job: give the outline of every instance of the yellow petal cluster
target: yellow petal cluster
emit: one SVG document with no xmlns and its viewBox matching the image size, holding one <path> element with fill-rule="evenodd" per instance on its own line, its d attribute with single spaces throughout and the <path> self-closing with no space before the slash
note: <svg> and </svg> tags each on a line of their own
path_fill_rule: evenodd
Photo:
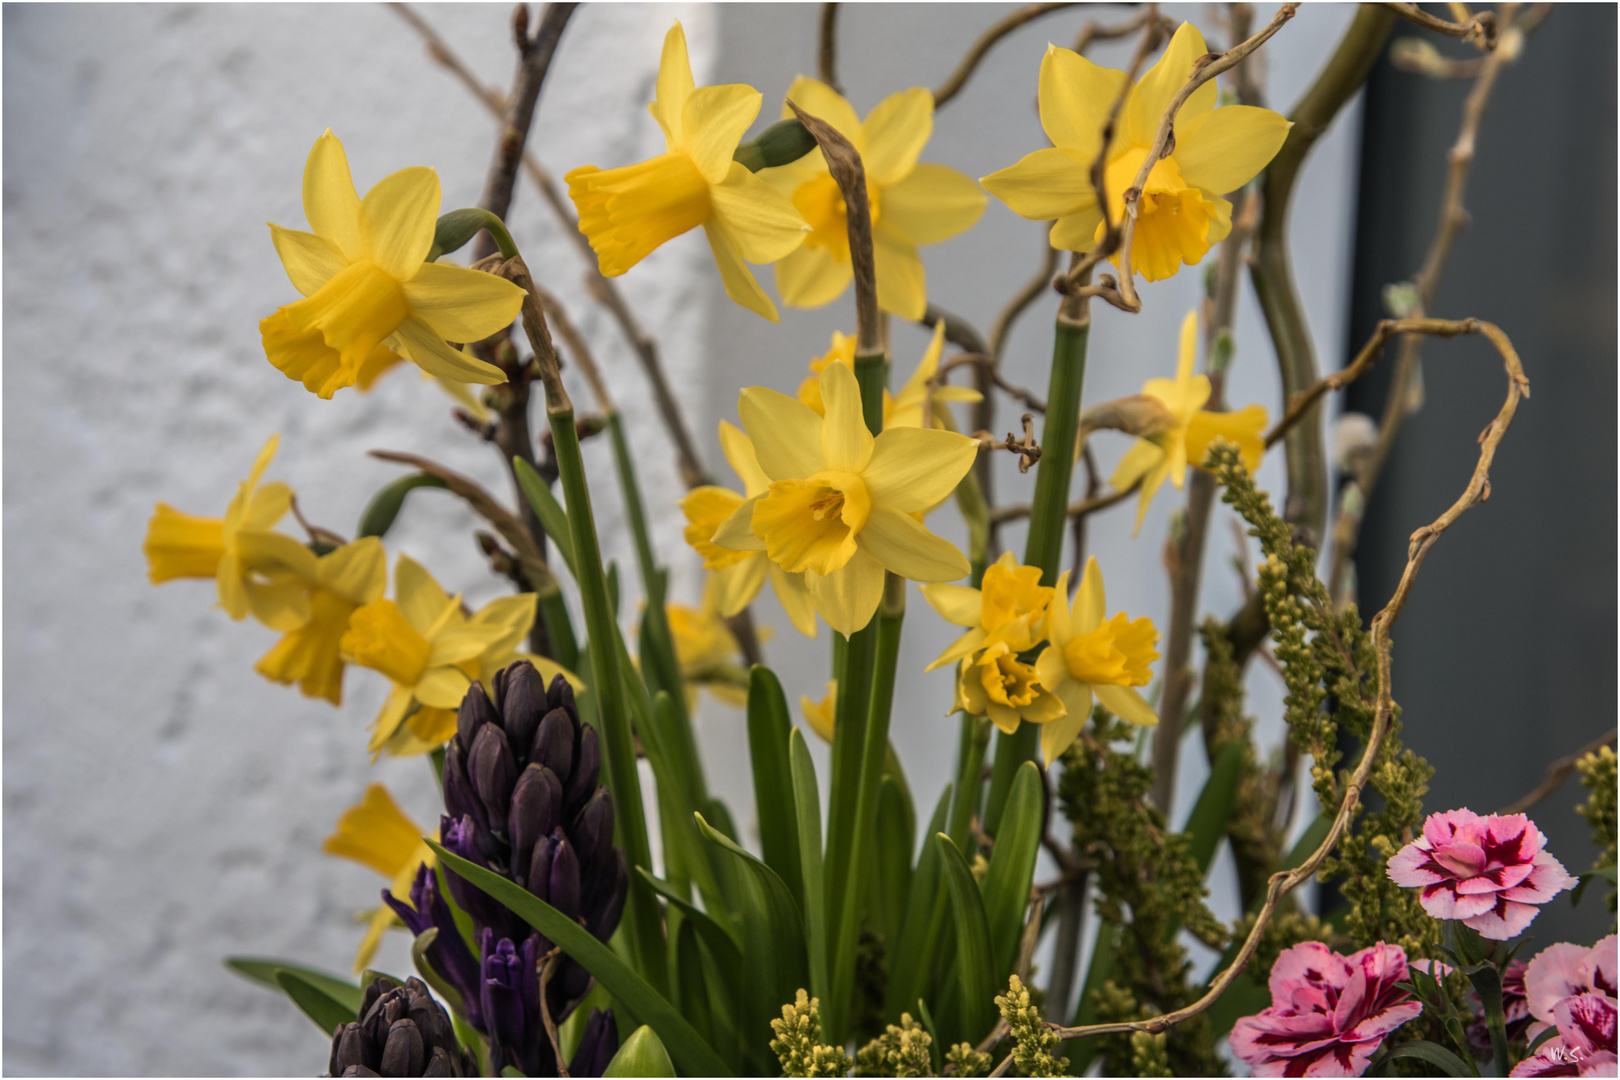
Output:
<svg viewBox="0 0 1620 1080">
<path fill-rule="evenodd" d="M 1252 472 L 1258 468 L 1265 448 L 1262 434 L 1268 423 L 1268 411 L 1261 405 L 1251 405 L 1233 412 L 1213 412 L 1202 408 L 1212 392 L 1208 376 L 1193 373 L 1197 347 L 1197 314 L 1191 310 L 1182 322 L 1177 371 L 1174 379 L 1154 378 L 1146 381 L 1141 392 L 1163 404 L 1173 420 L 1165 429 L 1151 437 L 1140 439 L 1123 455 L 1110 481 L 1120 491 L 1141 480 L 1135 529 L 1139 531 L 1153 496 L 1167 478 L 1179 489 L 1183 486 L 1187 465 L 1201 466 L 1211 441 L 1221 437 L 1239 446 L 1246 467 Z"/>
<path fill-rule="evenodd" d="M 1172 276 L 1182 264 L 1193 265 L 1230 232 L 1232 205 L 1222 196 L 1244 185 L 1270 162 L 1280 148 L 1291 124 L 1275 111 L 1237 104 L 1216 108 L 1217 88 L 1212 79 L 1193 93 L 1176 114 L 1170 152 L 1154 164 L 1143 187 L 1131 251 L 1132 267 L 1150 282 Z M 1055 221 L 1049 237 L 1054 248 L 1087 252 L 1104 236 L 1103 216 L 1089 172 L 1101 149 L 1103 126 L 1128 76 L 1124 72 L 1102 68 L 1071 51 L 1049 46 L 1041 66 L 1038 97 L 1042 126 L 1053 145 L 981 180 L 984 186 L 1024 218 Z M 1181 24 L 1160 60 L 1130 89 L 1104 168 L 1110 219 L 1121 221 L 1125 196 L 1150 153 L 1162 115 L 1207 50 L 1202 34 L 1190 24 Z"/>
<path fill-rule="evenodd" d="M 340 644 L 355 610 L 380 598 L 386 587 L 386 554 L 380 540 L 372 536 L 349 543 L 313 560 L 313 574 L 308 582 L 310 615 L 306 623 L 286 631 L 280 640 L 255 663 L 255 670 L 268 679 L 286 685 L 297 684 L 306 696 L 323 698 L 335 705 L 341 705 L 344 664 Z"/>
<path fill-rule="evenodd" d="M 738 143 L 759 112 L 763 95 L 741 83 L 695 88 L 683 29 L 678 20 L 665 37 L 654 101 L 647 107 L 665 135 L 666 153 L 638 164 L 607 170 L 582 165 L 564 176 L 579 216 L 579 226 L 597 255 L 602 275 L 620 276 L 665 242 L 698 226 L 704 229 L 727 293 L 734 301 L 774 322 L 778 318 L 775 306 L 756 281 L 746 263 L 771 263 L 786 256 L 805 240 L 806 224 L 791 202 L 733 158 Z"/>
<path fill-rule="evenodd" d="M 973 439 L 939 429 L 891 428 L 874 437 L 864 423 L 859 385 L 850 367 L 832 362 L 818 376 L 826 416 L 820 416 L 795 398 L 761 387 L 747 388 L 740 397 L 739 413 L 769 487 L 745 500 L 713 534 L 712 544 L 736 551 L 762 551 L 787 573 L 802 573 L 813 604 L 830 627 L 847 636 L 868 624 L 881 598 L 885 570 L 921 582 L 951 581 L 966 575 L 969 563 L 955 546 L 928 531 L 915 516 L 944 500 L 972 466 L 978 448 Z"/>
<path fill-rule="evenodd" d="M 927 303 L 925 270 L 917 247 L 946 240 L 970 228 L 982 214 L 986 198 L 970 178 L 947 166 L 917 161 L 932 132 L 934 101 L 928 89 L 917 86 L 886 97 L 861 121 L 848 101 L 825 83 L 800 75 L 789 88 L 785 98 L 838 130 L 862 156 L 871 211 L 877 296 L 881 309 L 913 321 L 922 318 Z M 843 293 L 853 278 L 844 200 L 819 148 L 789 165 L 763 170 L 759 175 L 790 199 L 812 230 L 802 245 L 775 264 L 776 282 L 785 304 L 810 309 L 829 303 Z M 784 101 L 782 119 L 794 115 Z"/>
<path fill-rule="evenodd" d="M 716 605 L 716 577 L 711 576 L 706 585 L 701 609 L 674 603 L 666 605 L 666 616 L 690 711 L 695 711 L 698 688 L 706 688 L 719 700 L 736 707 L 747 703 L 747 673 L 740 663 L 741 648 Z"/>
<path fill-rule="evenodd" d="M 825 695 L 818 703 L 801 694 L 800 701 L 801 711 L 812 730 L 828 745 L 832 745 L 835 727 L 837 680 L 827 681 Z"/>
<path fill-rule="evenodd" d="M 936 326 L 929 346 L 897 396 L 884 391 L 884 427 L 938 427 L 957 430 L 947 405 L 952 402 L 972 403 L 982 400 L 982 395 L 972 388 L 948 385 L 935 386 L 930 423 L 923 423 L 923 413 L 927 398 L 927 385 L 936 375 L 943 350 L 945 326 L 942 320 Z M 838 362 L 853 369 L 855 338 L 834 330 L 828 351 L 808 362 L 810 374 L 801 383 L 795 396 L 819 415 L 826 414 L 820 391 L 819 376 L 828 363 Z"/>
<path fill-rule="evenodd" d="M 369 384 L 402 356 L 430 374 L 451 382 L 492 384 L 506 381 L 502 371 L 447 343 L 480 341 L 510 324 L 521 306 L 523 292 L 512 283 L 494 275 L 426 260 L 432 246 L 441 199 L 437 173 L 425 167 L 404 168 L 379 181 L 362 199 L 356 192 L 342 144 L 329 130 L 312 147 L 303 177 L 303 202 L 310 233 L 270 225 L 272 239 L 290 279 L 304 299 L 280 308 L 259 324 L 269 363 L 323 398 L 356 383 Z"/>
<path fill-rule="evenodd" d="M 389 891 L 395 898 L 409 902 L 410 892 L 418 867 L 424 864 L 432 867 L 436 859 L 432 850 L 425 842 L 423 830 L 402 811 L 382 784 L 370 784 L 361 801 L 343 812 L 334 831 L 323 843 L 323 852 L 350 859 L 374 870 L 390 881 Z M 355 957 L 354 969 L 357 973 L 369 967 L 384 933 L 397 919 L 387 904 L 369 912 L 368 928 Z"/>
</svg>

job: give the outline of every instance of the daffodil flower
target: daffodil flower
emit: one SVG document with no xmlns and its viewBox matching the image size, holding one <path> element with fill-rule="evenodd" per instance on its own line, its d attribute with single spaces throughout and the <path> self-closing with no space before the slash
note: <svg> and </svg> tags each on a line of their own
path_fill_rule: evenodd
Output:
<svg viewBox="0 0 1620 1080">
<path fill-rule="evenodd" d="M 1183 263 L 1193 265 L 1230 232 L 1232 205 L 1222 196 L 1245 184 L 1273 159 L 1292 125 L 1277 113 L 1257 107 L 1229 105 L 1216 109 L 1217 85 L 1212 79 L 1195 90 L 1175 116 L 1171 152 L 1153 164 L 1142 190 L 1131 253 L 1132 267 L 1150 282 L 1172 276 Z M 1049 235 L 1053 247 L 1082 252 L 1091 250 L 1106 231 L 1089 172 L 1101 149 L 1102 129 L 1127 75 L 1120 71 L 1102 68 L 1071 51 L 1049 46 L 1041 67 L 1038 98 L 1042 125 L 1054 147 L 1033 152 L 1016 164 L 982 179 L 983 185 L 1022 217 L 1037 220 L 1057 219 Z M 1125 196 L 1149 154 L 1164 112 L 1191 74 L 1194 63 L 1208 51 L 1199 30 L 1183 22 L 1159 61 L 1131 88 L 1104 167 L 1110 219 L 1121 222 Z"/>
<path fill-rule="evenodd" d="M 801 694 L 800 701 L 801 711 L 812 730 L 828 745 L 832 744 L 835 730 L 837 681 L 832 679 L 826 683 L 826 694 L 818 703 Z"/>
<path fill-rule="evenodd" d="M 702 608 L 670 603 L 666 605 L 666 616 L 690 711 L 695 711 L 699 687 L 706 688 L 720 701 L 737 707 L 747 703 L 747 673 L 739 663 L 741 652 L 739 644 L 716 606 L 716 578 L 712 575 L 705 587 Z"/>
<path fill-rule="evenodd" d="M 800 75 L 789 88 L 785 98 L 838 130 L 862 156 L 872 220 L 877 299 L 881 308 L 906 319 L 920 320 L 927 305 L 925 272 L 917 246 L 944 241 L 970 228 L 981 216 L 986 198 L 970 178 L 947 166 L 917 161 L 932 132 L 934 102 L 928 89 L 916 87 L 886 97 L 861 121 L 848 101 L 823 82 Z M 839 297 L 853 280 L 845 203 L 820 150 L 816 149 L 794 163 L 762 171 L 760 175 L 789 198 L 812 229 L 803 246 L 776 263 L 776 282 L 785 303 L 793 307 L 817 308 Z M 794 116 L 784 102 L 782 119 Z"/>
<path fill-rule="evenodd" d="M 600 273 L 607 277 L 620 276 L 665 242 L 702 225 L 708 239 L 726 291 L 734 301 L 774 322 L 778 318 L 775 306 L 755 280 L 746 263 L 773 263 L 799 246 L 806 236 L 806 224 L 790 202 L 733 157 L 738 143 L 759 112 L 763 95 L 747 85 L 735 84 L 695 88 L 683 30 L 678 20 L 665 37 L 654 101 L 647 108 L 665 133 L 666 153 L 637 164 L 608 170 L 582 165 L 564 176 L 579 215 L 579 225 L 598 257 Z"/>
<path fill-rule="evenodd" d="M 802 573 L 816 609 L 833 629 L 847 636 L 867 625 L 881 600 L 885 570 L 905 578 L 925 582 L 951 581 L 967 575 L 969 562 L 952 544 L 928 531 L 915 517 L 946 498 L 972 466 L 978 448 L 974 440 L 939 429 L 891 428 L 874 437 L 863 420 L 860 389 L 851 367 L 828 363 L 819 377 L 826 417 L 787 395 L 761 387 L 747 388 L 740 397 L 739 412 L 764 474 L 772 481 L 765 492 L 747 498 L 715 532 L 713 544 L 739 551 L 762 551 L 787 573 Z"/>
<path fill-rule="evenodd" d="M 296 682 L 306 697 L 324 698 L 334 705 L 341 705 L 344 663 L 339 646 L 355 609 L 378 600 L 386 589 L 386 554 L 379 538 L 366 536 L 313 560 L 310 588 L 310 618 L 300 626 L 290 630 L 255 664 L 255 670 L 268 679 L 288 686 Z"/>
<path fill-rule="evenodd" d="M 1142 393 L 1163 403 L 1173 421 L 1163 430 L 1149 438 L 1139 439 L 1120 460 L 1110 481 L 1116 490 L 1123 490 L 1141 480 L 1136 528 L 1138 533 L 1153 497 L 1167 477 L 1179 489 L 1183 487 L 1187 465 L 1201 466 L 1211 441 L 1222 437 L 1238 446 L 1250 473 L 1258 468 L 1265 448 L 1261 433 L 1269 422 L 1266 408 L 1255 404 L 1234 412 L 1215 412 L 1202 409 L 1212 392 L 1208 376 L 1193 373 L 1197 344 L 1197 312 L 1188 312 L 1181 327 L 1178 365 L 1175 379 L 1152 378 L 1144 384 Z"/>
<path fill-rule="evenodd" d="M 1006 640 L 995 639 L 976 654 L 962 659 L 951 710 L 987 717 L 1006 734 L 1014 733 L 1022 721 L 1047 725 L 1065 718 L 1065 707 L 1062 701 L 1043 685 L 1033 664 L 1020 660 L 1016 651 Z"/>
<path fill-rule="evenodd" d="M 1042 729 L 1042 749 L 1048 763 L 1056 760 L 1078 735 L 1091 712 L 1093 698 L 1123 719 L 1142 726 L 1155 726 L 1160 721 L 1152 706 L 1133 688 L 1150 683 L 1149 665 L 1160 656 L 1153 648 L 1159 635 L 1148 617 L 1131 620 L 1121 612 L 1105 620 L 1106 602 L 1103 579 L 1095 557 L 1089 558 L 1072 603 L 1054 602 L 1048 610 L 1046 634 L 1050 644 L 1034 662 L 1040 682 L 1062 701 L 1067 715 Z M 1066 597 L 1069 572 L 1065 570 L 1056 584 L 1056 596 Z"/>
<path fill-rule="evenodd" d="M 936 326 L 929 346 L 897 397 L 884 390 L 884 427 L 923 427 L 923 409 L 927 396 L 927 383 L 936 376 L 944 344 L 944 324 L 942 320 Z M 809 362 L 810 375 L 802 381 L 797 391 L 797 397 L 820 415 L 824 415 L 818 376 L 828 363 L 840 362 L 853 368 L 855 338 L 834 330 L 829 350 Z M 951 402 L 973 403 L 982 400 L 982 395 L 973 388 L 948 385 L 937 386 L 934 391 L 932 422 L 926 426 L 956 430 L 947 405 Z"/>
<path fill-rule="evenodd" d="M 409 903 L 411 887 L 419 866 L 435 864 L 434 852 L 425 842 L 423 830 L 402 811 L 382 784 L 370 784 L 361 801 L 343 812 L 334 831 L 323 843 L 323 852 L 350 859 L 374 870 L 390 881 L 389 892 L 396 898 Z M 353 970 L 358 973 L 370 966 L 384 933 L 397 919 L 389 906 L 383 905 L 369 912 L 368 929 L 357 952 Z"/>
<path fill-rule="evenodd" d="M 722 618 L 730 618 L 752 603 L 768 578 L 793 626 L 812 639 L 818 634 L 814 606 L 801 573 L 788 573 L 769 559 L 764 551 L 735 551 L 713 544 L 714 533 L 748 498 L 765 493 L 772 481 L 760 468 L 752 444 L 741 430 L 722 420 L 719 425 L 719 438 L 724 455 L 745 486 L 744 496 L 721 486 L 707 485 L 695 488 L 679 501 L 688 522 L 683 534 L 690 545 L 704 558 L 704 566 L 712 573 L 715 606 Z"/>
<path fill-rule="evenodd" d="M 313 568 L 315 557 L 303 543 L 271 529 L 290 509 L 293 492 L 284 482 L 258 483 L 277 450 L 279 437 L 273 434 L 258 453 L 248 478 L 240 484 L 222 519 L 184 514 L 161 502 L 156 505 L 143 545 L 150 581 L 155 584 L 178 578 L 215 578 L 220 606 L 237 621 L 250 614 L 274 630 L 293 630 L 311 617 L 304 579 L 292 567 Z"/>
<path fill-rule="evenodd" d="M 323 398 L 363 380 L 368 384 L 401 355 L 431 375 L 454 382 L 492 384 L 505 382 L 504 372 L 447 343 L 480 341 L 509 325 L 518 313 L 524 293 L 515 284 L 495 275 L 425 260 L 433 243 L 441 196 L 437 173 L 426 167 L 403 168 L 380 181 L 361 199 L 356 192 L 342 143 L 328 130 L 315 144 L 305 165 L 302 202 L 312 233 L 270 226 L 275 247 L 294 286 L 306 298 L 281 308 L 259 324 L 269 363 Z"/>
<path fill-rule="evenodd" d="M 930 584 L 920 587 L 925 598 L 943 619 L 969 629 L 924 670 L 932 671 L 984 649 L 991 641 L 1006 641 L 1014 655 L 1031 649 L 1044 638 L 1046 613 L 1054 595 L 1054 588 L 1040 586 L 1041 568 L 1020 565 L 1012 552 L 1005 552 L 985 571 L 981 588 L 955 584 Z"/>
</svg>

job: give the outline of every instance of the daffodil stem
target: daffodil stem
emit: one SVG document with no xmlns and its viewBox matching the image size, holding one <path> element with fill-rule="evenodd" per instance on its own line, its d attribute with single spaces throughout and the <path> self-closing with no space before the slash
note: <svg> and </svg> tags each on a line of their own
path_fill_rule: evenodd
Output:
<svg viewBox="0 0 1620 1080">
<path fill-rule="evenodd" d="M 982 788 L 980 776 L 989 741 L 989 723 L 982 718 L 963 712 L 960 716 L 960 725 L 956 780 L 948 824 L 948 833 L 960 850 L 968 851 L 971 840 L 971 821 L 979 809 L 979 798 Z"/>
</svg>

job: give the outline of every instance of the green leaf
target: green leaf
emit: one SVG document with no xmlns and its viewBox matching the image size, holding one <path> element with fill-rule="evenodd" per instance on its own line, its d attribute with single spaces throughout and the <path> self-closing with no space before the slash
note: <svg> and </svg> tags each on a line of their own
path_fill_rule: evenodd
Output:
<svg viewBox="0 0 1620 1080">
<path fill-rule="evenodd" d="M 1605 879 L 1613 885 L 1616 881 L 1616 866 L 1603 867 L 1578 875 L 1578 882 L 1569 895 L 1572 908 L 1579 905 L 1587 888 L 1592 880 L 1599 878 Z"/>
<path fill-rule="evenodd" d="M 357 538 L 384 536 L 394 523 L 409 492 L 422 487 L 445 489 L 447 485 L 444 480 L 426 473 L 417 473 L 402 477 L 384 486 L 374 494 L 362 513 L 356 532 Z"/>
<path fill-rule="evenodd" d="M 1248 744 L 1243 740 L 1235 740 L 1218 755 L 1207 780 L 1187 819 L 1186 827 L 1190 841 L 1190 853 L 1196 861 L 1201 874 L 1207 875 L 1220 841 L 1225 835 L 1236 799 L 1238 786 L 1241 777 L 1244 753 Z"/>
<path fill-rule="evenodd" d="M 891 775 L 884 775 L 880 788 L 875 842 L 867 847 L 867 873 L 869 881 L 868 919 L 876 924 L 886 942 L 898 942 L 912 880 L 912 851 L 915 841 L 915 819 L 906 793 Z"/>
<path fill-rule="evenodd" d="M 666 1048 L 686 1072 L 697 1075 L 731 1076 L 727 1066 L 668 1001 L 610 948 L 595 938 L 576 922 L 512 882 L 449 851 L 434 841 L 426 841 L 450 869 L 522 918 L 597 978 L 615 998 L 657 1031 Z"/>
<path fill-rule="evenodd" d="M 956 941 L 956 968 L 959 986 L 963 1037 L 975 1043 L 988 1032 L 992 1024 L 993 998 L 997 989 L 989 924 L 980 891 L 962 854 L 944 833 L 936 833 L 934 839 L 940 854 L 942 870 L 951 901 Z"/>
<path fill-rule="evenodd" d="M 286 994 L 323 1033 L 331 1037 L 341 1025 L 357 1021 L 357 1010 L 348 1007 L 335 999 L 326 991 L 308 981 L 298 972 L 283 968 L 276 968 L 274 975 L 276 982 Z"/>
<path fill-rule="evenodd" d="M 821 998 L 828 992 L 828 948 L 822 852 L 819 789 L 813 762 L 802 732 L 796 726 L 789 734 L 790 769 L 796 812 L 806 928 L 806 942 L 810 970 L 812 995 Z"/>
<path fill-rule="evenodd" d="M 1119 929 L 1116 924 L 1104 921 L 1099 924 L 1086 977 L 1070 1027 L 1088 1026 L 1097 1022 L 1096 1000 L 1095 995 L 1112 976 L 1114 964 L 1114 948 Z M 1098 1048 L 1098 1036 L 1069 1040 L 1066 1051 L 1073 1076 L 1086 1076 Z"/>
<path fill-rule="evenodd" d="M 1478 1076 L 1478 1072 L 1472 1069 L 1452 1051 L 1438 1044 L 1424 1040 L 1400 1044 L 1394 1048 L 1385 1059 L 1386 1062 L 1402 1059 L 1416 1059 L 1440 1069 L 1444 1075 L 1454 1077 Z"/>
<path fill-rule="evenodd" d="M 717 1049 L 722 1049 L 714 1037 L 713 1018 L 710 1009 L 712 991 L 705 978 L 696 922 L 689 918 L 672 916 L 668 923 L 673 929 L 671 933 L 671 978 L 677 1001 L 685 1017 L 704 1040 Z"/>
<path fill-rule="evenodd" d="M 722 965 L 740 970 L 743 962 L 740 944 L 729 930 L 678 893 L 669 883 L 656 877 L 642 867 L 636 870 L 652 888 L 680 911 Z"/>
<path fill-rule="evenodd" d="M 1033 762 L 1025 762 L 1017 771 L 1005 808 L 982 888 L 984 908 L 990 931 L 993 969 L 998 974 L 1012 970 L 1029 903 L 1030 889 L 1043 831 L 1044 794 L 1039 769 Z"/>
<path fill-rule="evenodd" d="M 514 458 L 514 473 L 524 495 L 550 540 L 561 556 L 571 575 L 577 576 L 570 525 L 567 513 L 544 481 L 530 464 L 520 458 Z"/>
<path fill-rule="evenodd" d="M 357 1013 L 363 1001 L 363 987 L 348 979 L 289 962 L 271 958 L 235 956 L 226 958 L 225 965 L 234 972 L 279 992 L 283 989 L 276 977 L 277 970 L 291 972 L 308 984 L 318 989 L 351 1011 Z"/>
<path fill-rule="evenodd" d="M 677 1075 L 668 1053 L 651 1028 L 645 1024 L 635 1030 L 620 1048 L 603 1072 L 603 1077 L 673 1077 Z"/>
<path fill-rule="evenodd" d="M 937 954 L 937 946 L 946 918 L 946 896 L 941 887 L 941 858 L 937 844 L 924 842 L 918 858 L 899 935 L 889 955 L 889 978 L 885 1022 L 898 1024 L 900 1014 L 928 990 L 924 984 Z M 945 830 L 953 796 L 953 785 L 947 784 L 941 795 L 924 836 L 931 837 Z"/>
<path fill-rule="evenodd" d="M 931 1055 L 934 1074 L 939 1076 L 943 1065 L 941 1048 L 942 1044 L 938 1031 L 930 1010 L 925 1000 L 920 997 L 916 999 L 919 1020 L 931 1038 Z"/>
<path fill-rule="evenodd" d="M 750 672 L 747 705 L 747 727 L 755 797 L 764 862 L 779 875 L 802 908 L 804 899 L 803 872 L 799 850 L 799 834 L 788 739 L 793 726 L 781 686 L 775 675 L 763 665 L 755 665 Z"/>
</svg>

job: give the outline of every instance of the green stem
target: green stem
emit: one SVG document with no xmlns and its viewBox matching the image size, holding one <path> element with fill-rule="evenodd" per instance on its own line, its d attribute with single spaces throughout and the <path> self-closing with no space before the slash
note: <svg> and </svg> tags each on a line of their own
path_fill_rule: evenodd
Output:
<svg viewBox="0 0 1620 1080">
<path fill-rule="evenodd" d="M 979 796 L 982 789 L 980 777 L 989 740 L 989 723 L 983 719 L 964 712 L 960 716 L 960 729 L 956 776 L 947 831 L 953 842 L 963 851 L 969 850 L 972 817 L 979 811 Z"/>
<path fill-rule="evenodd" d="M 570 671 L 577 673 L 580 658 L 578 645 L 564 599 L 560 590 L 554 588 L 550 593 L 542 595 L 539 600 L 539 613 L 546 630 L 552 653 L 552 659 Z"/>
<path fill-rule="evenodd" d="M 593 681 L 609 781 L 615 801 L 618 838 L 633 867 L 653 868 L 638 775 L 630 712 L 615 642 L 618 630 L 609 601 L 591 503 L 571 403 L 548 411 L 555 455 L 565 499 L 590 649 Z M 649 887 L 632 870 L 627 905 L 629 938 L 639 971 L 660 993 L 667 992 L 666 960 L 659 906 Z"/>
</svg>

